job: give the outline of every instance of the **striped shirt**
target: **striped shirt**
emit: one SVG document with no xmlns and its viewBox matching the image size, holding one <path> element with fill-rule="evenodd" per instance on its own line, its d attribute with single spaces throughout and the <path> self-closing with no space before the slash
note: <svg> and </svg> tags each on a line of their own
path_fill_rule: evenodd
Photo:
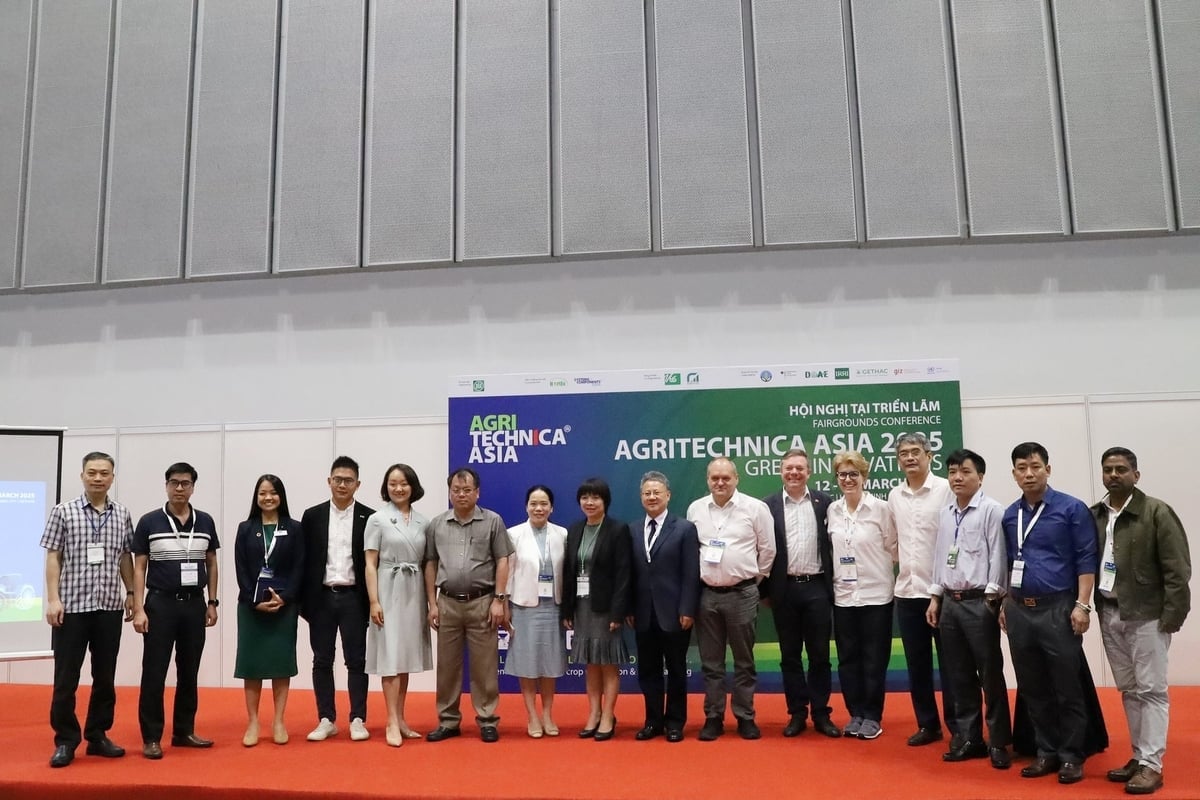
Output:
<svg viewBox="0 0 1200 800">
<path fill-rule="evenodd" d="M 59 594 L 65 613 L 84 613 L 94 611 L 118 611 L 124 609 L 125 589 L 119 571 L 121 557 L 131 551 L 133 527 L 131 515 L 125 507 L 107 498 L 104 512 L 97 511 L 89 502 L 85 494 L 72 500 L 61 503 L 53 508 L 47 522 L 40 544 L 44 549 L 60 551 Z M 99 545 L 103 553 L 103 562 L 88 564 L 88 545 Z"/>
<path fill-rule="evenodd" d="M 189 517 L 182 526 L 164 507 L 147 513 L 139 521 L 133 536 L 132 552 L 136 555 L 148 555 L 146 582 L 147 589 L 169 592 L 178 591 L 181 587 L 181 564 L 188 563 L 198 564 L 195 588 L 202 589 L 208 586 L 206 554 L 217 550 L 220 546 L 214 522 L 210 514 L 189 507 Z"/>
</svg>

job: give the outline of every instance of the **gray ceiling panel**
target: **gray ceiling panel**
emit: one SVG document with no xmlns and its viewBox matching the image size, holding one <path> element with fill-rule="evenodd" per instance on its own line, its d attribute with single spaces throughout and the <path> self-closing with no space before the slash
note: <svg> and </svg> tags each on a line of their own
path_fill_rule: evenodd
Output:
<svg viewBox="0 0 1200 800">
<path fill-rule="evenodd" d="M 1159 0 L 1159 20 L 1169 128 L 1174 169 L 1175 189 L 1180 229 L 1200 230 L 1200 3 L 1195 0 Z"/>
<path fill-rule="evenodd" d="M 15 287 L 23 169 L 25 157 L 28 87 L 32 41 L 33 0 L 0 3 L 0 290 Z"/>
</svg>

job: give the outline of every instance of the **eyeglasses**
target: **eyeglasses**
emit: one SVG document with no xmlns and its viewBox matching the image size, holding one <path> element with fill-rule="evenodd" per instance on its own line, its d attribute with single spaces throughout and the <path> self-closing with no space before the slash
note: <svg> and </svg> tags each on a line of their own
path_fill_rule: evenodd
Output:
<svg viewBox="0 0 1200 800">
<path fill-rule="evenodd" d="M 177 480 L 173 479 L 167 481 L 167 486 L 172 489 L 189 489 L 193 487 L 193 482 L 189 480 Z"/>
<path fill-rule="evenodd" d="M 848 480 L 853 480 L 860 477 L 860 473 L 856 471 L 840 471 L 836 473 L 837 479 Z"/>
<path fill-rule="evenodd" d="M 469 496 L 478 490 L 473 487 L 466 487 L 464 488 L 450 488 L 450 494 L 454 496 Z"/>
<path fill-rule="evenodd" d="M 358 478 L 349 477 L 331 476 L 330 481 L 333 485 L 344 486 L 350 486 L 358 483 Z"/>
</svg>

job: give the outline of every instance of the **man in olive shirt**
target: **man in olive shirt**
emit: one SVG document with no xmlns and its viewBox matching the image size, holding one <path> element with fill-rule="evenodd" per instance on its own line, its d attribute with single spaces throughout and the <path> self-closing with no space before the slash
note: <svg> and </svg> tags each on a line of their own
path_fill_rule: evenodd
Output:
<svg viewBox="0 0 1200 800">
<path fill-rule="evenodd" d="M 1169 712 L 1167 685 L 1168 651 L 1172 634 L 1180 629 L 1190 609 L 1190 557 L 1187 537 L 1180 520 L 1169 505 L 1135 488 L 1140 476 L 1136 454 L 1123 447 L 1111 447 L 1101 456 L 1102 478 L 1109 495 L 1091 508 L 1098 532 L 1098 549 L 1102 554 L 1095 595 L 1103 642 L 1117 688 L 1121 690 L 1134 755 L 1124 767 L 1108 771 L 1108 780 L 1125 783 L 1127 794 L 1150 794 L 1163 785 L 1162 762 L 1166 747 Z"/>
<path fill-rule="evenodd" d="M 479 494 L 479 475 L 468 467 L 454 470 L 447 480 L 452 508 L 434 518 L 426 528 L 425 575 L 429 625 L 437 634 L 437 670 L 436 699 L 440 725 L 426 736 L 433 743 L 460 735 L 463 658 L 464 638 L 470 661 L 470 690 L 482 741 L 490 743 L 498 740 L 498 646 L 496 630 L 504 621 L 507 604 L 508 558 L 513 552 L 504 523 L 498 515 L 477 505 Z"/>
</svg>

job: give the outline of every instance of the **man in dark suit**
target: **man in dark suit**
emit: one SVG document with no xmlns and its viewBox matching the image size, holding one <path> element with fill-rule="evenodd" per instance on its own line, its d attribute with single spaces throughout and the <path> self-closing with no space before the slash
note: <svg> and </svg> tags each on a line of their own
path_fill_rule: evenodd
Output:
<svg viewBox="0 0 1200 800">
<path fill-rule="evenodd" d="M 650 471 L 641 478 L 641 500 L 646 513 L 640 524 L 631 525 L 633 550 L 634 612 L 627 621 L 635 627 L 639 684 L 645 700 L 645 726 L 635 735 L 638 740 L 649 740 L 665 733 L 669 742 L 682 742 L 687 712 L 687 674 L 686 657 L 700 591 L 699 550 L 698 534 L 694 524 L 669 512 L 670 487 L 668 478 L 662 472 Z M 664 709 L 664 665 L 666 671 L 665 714 Z"/>
<path fill-rule="evenodd" d="M 368 682 L 365 671 L 366 639 L 369 611 L 365 580 L 364 532 L 367 520 L 374 510 L 354 500 L 359 483 L 359 464 L 347 456 L 340 456 L 333 461 L 328 482 L 332 499 L 305 510 L 301 522 L 305 551 L 301 612 L 308 623 L 313 657 L 312 680 L 317 707 L 318 725 L 306 738 L 310 741 L 322 741 L 337 733 L 333 665 L 336 638 L 340 632 L 344 659 L 348 672 L 348 687 L 350 699 L 350 738 L 358 742 L 370 737 L 365 726 Z"/>
<path fill-rule="evenodd" d="M 789 720 L 783 731 L 785 737 L 795 737 L 807 728 L 810 712 L 815 730 L 836 739 L 842 734 L 830 718 L 832 710 L 829 704 L 831 684 L 830 642 L 832 626 L 832 548 L 825 517 L 832 498 L 823 492 L 809 490 L 807 484 L 810 474 L 808 455 L 803 449 L 792 448 L 781 459 L 782 490 L 764 498 L 773 518 L 777 552 L 770 574 L 760 587 L 765 602 L 772 608 L 781 651 L 781 670 Z M 806 678 L 802 659 L 805 650 L 808 658 L 808 673 Z"/>
</svg>

